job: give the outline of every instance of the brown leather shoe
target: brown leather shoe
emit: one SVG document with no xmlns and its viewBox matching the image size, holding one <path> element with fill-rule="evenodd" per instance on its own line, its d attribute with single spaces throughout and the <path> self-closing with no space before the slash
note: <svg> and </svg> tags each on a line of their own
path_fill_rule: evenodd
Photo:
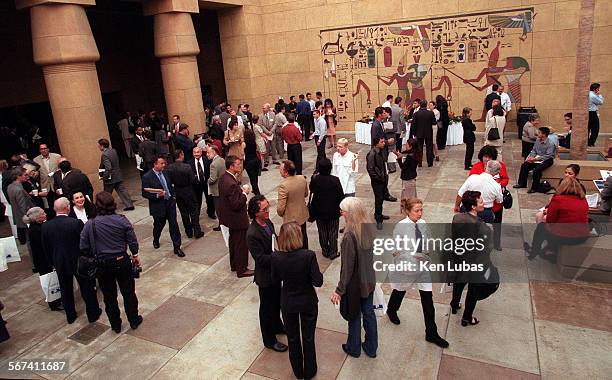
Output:
<svg viewBox="0 0 612 380">
<path fill-rule="evenodd" d="M 247 277 L 255 276 L 254 275 L 254 271 L 249 269 L 248 269 L 243 272 L 238 274 L 237 275 L 238 278 Z"/>
</svg>

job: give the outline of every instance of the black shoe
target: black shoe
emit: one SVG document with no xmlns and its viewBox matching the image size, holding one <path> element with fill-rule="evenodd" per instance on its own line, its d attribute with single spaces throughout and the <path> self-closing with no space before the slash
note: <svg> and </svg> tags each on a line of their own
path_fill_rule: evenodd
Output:
<svg viewBox="0 0 612 380">
<path fill-rule="evenodd" d="M 61 304 L 59 305 L 50 307 L 51 310 L 54 311 L 64 311 L 64 309 L 62 305 Z"/>
<path fill-rule="evenodd" d="M 112 330 L 116 333 L 118 334 L 121 333 L 121 324 L 120 324 L 116 326 L 111 326 Z"/>
<path fill-rule="evenodd" d="M 453 304 L 450 305 L 452 314 L 457 314 L 457 312 L 460 308 L 461 310 L 461 305 L 459 302 L 458 306 L 454 306 Z"/>
<path fill-rule="evenodd" d="M 124 211 L 131 211 L 135 209 L 135 207 L 133 206 L 129 207 L 127 207 L 122 210 Z"/>
<path fill-rule="evenodd" d="M 276 161 L 273 161 L 273 164 L 278 165 L 280 165 L 280 162 Z"/>
<path fill-rule="evenodd" d="M 269 168 L 265 167 L 261 169 L 262 173 L 264 171 L 268 171 L 268 169 Z"/>
<path fill-rule="evenodd" d="M 449 343 L 438 335 L 431 337 L 426 337 L 426 341 L 434 344 L 442 348 L 447 348 L 449 347 Z"/>
<path fill-rule="evenodd" d="M 341 256 L 338 254 L 334 254 L 336 255 L 332 255 L 328 257 L 329 260 L 333 260 Z"/>
<path fill-rule="evenodd" d="M 97 321 L 100 317 L 102 313 L 102 311 L 100 308 L 97 313 L 92 317 L 90 318 L 88 315 L 88 321 L 89 323 L 93 323 Z"/>
<path fill-rule="evenodd" d="M 217 219 L 216 215 L 213 214 L 213 215 L 208 214 L 207 216 L 211 219 L 215 220 Z"/>
<path fill-rule="evenodd" d="M 428 167 L 433 167 L 433 164 L 428 164 Z"/>
<path fill-rule="evenodd" d="M 221 231 L 221 227 L 220 226 L 216 226 L 218 227 L 215 227 L 211 230 L 216 231 L 218 231 L 216 232 Z"/>
<path fill-rule="evenodd" d="M 365 343 L 366 342 L 362 343 L 362 347 L 363 351 L 368 357 L 372 358 L 376 358 L 376 353 L 375 353 L 372 355 L 368 354 L 366 350 L 365 349 Z"/>
<path fill-rule="evenodd" d="M 187 238 L 191 238 L 193 237 L 193 233 L 191 232 L 187 232 L 186 230 L 186 234 Z"/>
<path fill-rule="evenodd" d="M 389 197 L 385 197 L 384 200 L 387 201 L 392 202 L 396 202 L 397 200 L 398 199 L 392 196 L 387 196 Z"/>
<path fill-rule="evenodd" d="M 461 324 L 464 328 L 465 327 L 469 325 L 477 325 L 479 322 L 480 321 L 476 318 L 474 317 L 469 321 L 463 319 L 461 320 Z"/>
<path fill-rule="evenodd" d="M 515 184 L 514 186 L 513 184 L 513 188 L 518 189 L 522 188 L 526 188 L 528 186 L 523 186 L 519 184 Z"/>
<path fill-rule="evenodd" d="M 393 324 L 398 325 L 400 324 L 400 320 L 398 317 L 396 312 L 388 309 L 386 313 L 389 319 Z"/>
<path fill-rule="evenodd" d="M 276 342 L 274 345 L 270 346 L 266 346 L 266 348 L 270 349 L 277 352 L 283 352 L 287 351 L 288 347 L 288 346 L 280 342 Z"/>
<path fill-rule="evenodd" d="M 201 231 L 197 231 L 199 232 L 195 232 L 194 235 L 195 239 L 199 239 L 204 236 L 204 233 Z"/>
<path fill-rule="evenodd" d="M 388 220 L 391 218 L 389 216 L 385 215 L 382 216 L 383 220 Z"/>
<path fill-rule="evenodd" d="M 137 329 L 139 325 L 143 322 L 143 317 L 140 315 L 138 315 L 136 321 L 132 322 L 130 322 L 130 326 L 133 330 Z"/>
<path fill-rule="evenodd" d="M 74 323 L 77 318 L 77 315 L 76 314 L 72 316 L 67 316 L 67 323 L 70 324 Z"/>
<path fill-rule="evenodd" d="M 471 166 L 469 167 L 465 167 L 464 170 L 469 171 L 471 170 Z"/>
<path fill-rule="evenodd" d="M 153 247 L 156 249 L 160 248 L 160 243 L 157 241 L 153 241 Z"/>
<path fill-rule="evenodd" d="M 348 351 L 346 347 L 346 344 L 342 344 L 342 350 L 348 355 L 352 357 L 357 358 L 361 355 L 359 354 L 353 354 L 349 352 Z"/>
<path fill-rule="evenodd" d="M 383 230 L 383 223 L 381 222 L 377 222 L 376 228 L 378 229 L 376 230 Z"/>
<path fill-rule="evenodd" d="M 185 257 L 185 253 L 180 249 L 182 248 L 174 248 L 174 254 L 178 256 L 179 257 Z"/>
</svg>

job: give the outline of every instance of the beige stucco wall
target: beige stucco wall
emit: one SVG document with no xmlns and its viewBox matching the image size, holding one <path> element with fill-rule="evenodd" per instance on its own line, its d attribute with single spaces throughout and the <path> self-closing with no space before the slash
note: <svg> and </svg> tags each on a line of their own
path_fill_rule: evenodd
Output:
<svg viewBox="0 0 612 380">
<path fill-rule="evenodd" d="M 274 102 L 279 95 L 286 97 L 321 90 L 336 101 L 337 94 L 330 90 L 324 78 L 322 43 L 326 39 L 323 29 L 393 22 L 403 22 L 430 17 L 448 16 L 451 20 L 467 13 L 509 10 L 533 6 L 533 28 L 523 41 L 517 40 L 521 33 L 513 35 L 512 53 L 502 53 L 501 57 L 512 55 L 524 57 L 528 61 L 530 70 L 521 77 L 522 105 L 532 105 L 537 107 L 546 124 L 560 127 L 564 112 L 571 111 L 576 55 L 577 32 L 580 1 L 544 0 L 431 0 L 426 2 L 415 0 L 365 0 L 361 1 L 339 0 L 315 0 L 298 2 L 282 0 L 249 1 L 244 7 L 219 11 L 219 24 L 228 99 L 231 103 L 248 102 L 258 107 L 265 101 Z M 612 1 L 597 0 L 595 12 L 595 23 L 591 61 L 591 81 L 601 82 L 604 97 L 612 80 L 612 44 L 609 37 L 612 33 Z M 458 112 L 465 106 L 471 106 L 479 116 L 485 91 L 479 91 L 455 78 L 451 78 L 453 83 L 453 111 Z M 473 79 L 486 66 L 486 62 L 462 63 L 461 76 Z M 602 131 L 612 133 L 612 107 L 609 102 L 601 109 Z M 429 81 L 423 80 L 427 98 L 432 96 Z M 382 85 L 380 102 L 384 101 L 384 93 L 396 94 Z M 395 67 L 384 68 L 383 75 L 390 75 L 395 71 Z M 378 93 L 372 93 L 373 106 L 379 103 Z M 352 120 L 342 124 L 343 129 L 352 129 Z M 433 96 L 443 92 L 433 91 Z M 511 120 L 516 117 L 512 111 Z"/>
</svg>

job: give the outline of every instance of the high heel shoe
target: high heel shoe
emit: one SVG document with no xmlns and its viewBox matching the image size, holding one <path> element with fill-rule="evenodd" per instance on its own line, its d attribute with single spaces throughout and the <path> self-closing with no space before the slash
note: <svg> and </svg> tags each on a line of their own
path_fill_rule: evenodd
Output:
<svg viewBox="0 0 612 380">
<path fill-rule="evenodd" d="M 457 314 L 457 310 L 461 309 L 461 304 L 459 303 L 457 307 L 456 307 L 451 304 L 450 307 L 451 305 L 451 310 L 452 314 Z"/>
<path fill-rule="evenodd" d="M 465 327 L 469 325 L 477 325 L 479 322 L 480 321 L 476 318 L 474 317 L 469 321 L 463 319 L 461 320 L 461 324 L 464 328 Z"/>
</svg>

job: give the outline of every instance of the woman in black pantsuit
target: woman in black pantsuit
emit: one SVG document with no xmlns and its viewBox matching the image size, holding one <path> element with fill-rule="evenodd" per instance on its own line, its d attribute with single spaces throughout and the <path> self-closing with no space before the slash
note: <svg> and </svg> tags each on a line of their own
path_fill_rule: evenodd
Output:
<svg viewBox="0 0 612 380">
<path fill-rule="evenodd" d="M 273 281 L 282 281 L 281 306 L 288 341 L 290 362 L 295 376 L 299 379 L 311 379 L 316 375 L 317 367 L 315 344 L 315 331 L 318 312 L 318 299 L 314 287 L 321 287 L 323 280 L 314 251 L 303 249 L 302 234 L 300 226 L 295 222 L 289 222 L 281 226 L 278 242 L 278 251 L 272 254 L 271 263 L 271 273 Z"/>
<path fill-rule="evenodd" d="M 244 133 L 245 149 L 244 168 L 247 172 L 252 189 L 253 194 L 257 195 L 261 194 L 258 185 L 258 177 L 261 173 L 261 162 L 258 156 L 256 143 L 255 136 L 253 130 L 247 129 Z"/>
<path fill-rule="evenodd" d="M 248 213 L 252 221 L 247 231 L 247 240 L 248 248 L 255 262 L 255 269 L 254 280 L 258 286 L 260 302 L 259 313 L 260 327 L 264 346 L 278 352 L 283 352 L 287 350 L 287 346 L 277 340 L 276 334 L 281 334 L 285 332 L 280 316 L 281 312 L 281 286 L 280 281 L 273 281 L 271 277 L 271 265 L 272 243 L 275 236 L 274 226 L 269 217 L 269 203 L 263 195 L 256 195 L 248 201 Z"/>
</svg>

